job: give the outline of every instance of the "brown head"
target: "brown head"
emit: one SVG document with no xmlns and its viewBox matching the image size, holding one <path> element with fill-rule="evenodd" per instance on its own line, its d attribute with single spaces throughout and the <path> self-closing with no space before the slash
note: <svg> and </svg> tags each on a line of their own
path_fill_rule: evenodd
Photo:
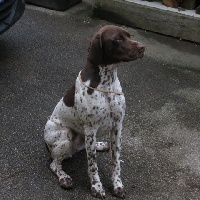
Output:
<svg viewBox="0 0 200 200">
<path fill-rule="evenodd" d="M 99 65 L 107 65 L 122 62 L 126 62 L 135 60 L 143 57 L 145 49 L 145 46 L 138 42 L 131 39 L 130 36 L 131 36 L 127 31 L 120 27 L 111 25 L 107 25 L 109 26 L 105 26 L 98 31 L 91 40 L 89 50 L 88 59 L 91 63 Z"/>
</svg>

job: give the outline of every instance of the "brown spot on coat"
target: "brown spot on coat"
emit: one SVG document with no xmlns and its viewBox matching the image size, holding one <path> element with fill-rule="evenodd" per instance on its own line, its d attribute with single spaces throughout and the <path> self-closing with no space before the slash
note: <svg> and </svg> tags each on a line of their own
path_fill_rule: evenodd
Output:
<svg viewBox="0 0 200 200">
<path fill-rule="evenodd" d="M 66 106 L 71 107 L 75 106 L 74 105 L 75 93 L 75 83 L 71 88 L 67 90 L 66 94 L 64 95 L 63 102 L 64 102 Z"/>
</svg>

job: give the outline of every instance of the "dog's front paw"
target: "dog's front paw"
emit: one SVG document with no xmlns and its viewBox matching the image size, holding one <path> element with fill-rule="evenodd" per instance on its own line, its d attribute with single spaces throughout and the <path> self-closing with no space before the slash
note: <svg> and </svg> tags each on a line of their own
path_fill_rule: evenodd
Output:
<svg viewBox="0 0 200 200">
<path fill-rule="evenodd" d="M 119 187 L 114 190 L 114 195 L 118 198 L 120 198 L 125 199 L 126 193 L 125 189 L 123 188 L 125 187 Z"/>
<path fill-rule="evenodd" d="M 73 184 L 72 180 L 70 176 L 66 176 L 68 177 L 61 177 L 59 180 L 60 186 L 66 189 L 68 189 L 72 188 Z"/>
<path fill-rule="evenodd" d="M 101 185 L 102 184 L 95 184 L 97 185 L 93 185 L 91 188 L 91 192 L 92 196 L 93 196 L 97 198 L 104 199 L 105 197 L 105 192 Z"/>
</svg>

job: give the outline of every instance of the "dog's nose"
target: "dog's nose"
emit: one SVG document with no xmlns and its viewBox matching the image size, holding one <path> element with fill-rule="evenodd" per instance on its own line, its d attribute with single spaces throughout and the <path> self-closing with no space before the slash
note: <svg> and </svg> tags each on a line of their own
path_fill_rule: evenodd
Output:
<svg viewBox="0 0 200 200">
<path fill-rule="evenodd" d="M 140 52 L 144 52 L 145 50 L 145 46 L 139 43 L 137 46 L 137 48 Z"/>
</svg>

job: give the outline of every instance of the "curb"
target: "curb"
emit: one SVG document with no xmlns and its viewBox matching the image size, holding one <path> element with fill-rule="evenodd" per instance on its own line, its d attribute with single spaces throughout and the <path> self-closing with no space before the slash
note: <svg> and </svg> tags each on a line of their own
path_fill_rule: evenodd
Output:
<svg viewBox="0 0 200 200">
<path fill-rule="evenodd" d="M 171 36 L 194 42 L 200 43 L 200 16 L 189 10 L 187 11 L 179 11 L 176 9 L 170 8 L 163 5 L 159 5 L 154 2 L 150 2 L 139 0 L 134 0 L 130 1 L 124 0 L 95 0 L 94 3 L 93 15 L 97 17 L 132 27 L 135 27 Z"/>
</svg>

